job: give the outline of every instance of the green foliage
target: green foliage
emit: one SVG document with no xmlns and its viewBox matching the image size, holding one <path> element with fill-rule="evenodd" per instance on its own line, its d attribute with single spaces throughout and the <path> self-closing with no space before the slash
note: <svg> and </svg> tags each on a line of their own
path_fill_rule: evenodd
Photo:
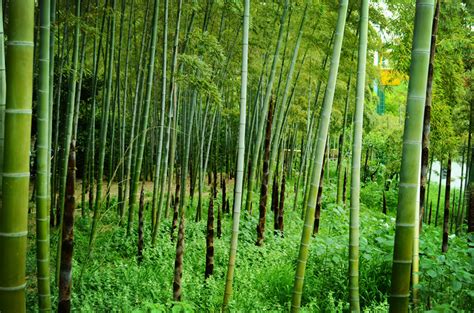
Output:
<svg viewBox="0 0 474 313">
<path fill-rule="evenodd" d="M 365 134 L 363 138 L 363 148 L 365 151 L 362 156 L 362 162 L 366 162 L 365 161 L 366 154 L 369 150 L 369 159 L 367 174 L 371 179 L 382 177 L 390 178 L 400 170 L 402 139 L 402 126 L 399 122 L 398 117 L 387 115 L 380 116 L 374 113 L 367 113 L 366 117 L 367 123 L 363 122 L 366 126 Z"/>
<path fill-rule="evenodd" d="M 431 312 L 460 312 L 472 309 L 474 302 L 474 247 L 472 242 L 466 247 L 466 237 L 460 237 L 453 234 L 449 236 L 449 242 L 450 246 L 446 254 L 440 254 L 441 246 L 441 238 L 439 228 L 429 227 L 424 227 L 423 233 L 420 237 L 420 252 L 421 258 L 420 263 L 421 267 L 420 288 L 423 298 L 429 300 L 430 304 Z M 439 287 L 443 291 L 439 293 L 436 291 Z"/>
<path fill-rule="evenodd" d="M 179 56 L 179 62 L 184 66 L 185 70 L 177 75 L 177 81 L 185 86 L 199 91 L 201 95 L 205 95 L 209 97 L 214 104 L 221 104 L 221 95 L 217 86 L 212 79 L 212 68 L 199 57 L 195 55 L 190 55 L 184 54 Z"/>
<path fill-rule="evenodd" d="M 196 223 L 192 219 L 195 208 L 190 208 L 186 224 L 186 244 L 183 280 L 184 300 L 179 303 L 171 302 L 171 297 L 175 244 L 169 240 L 170 219 L 163 220 L 156 247 L 149 246 L 151 236 L 149 224 L 150 211 L 145 211 L 145 246 L 143 262 L 138 266 L 136 259 L 137 224 L 134 224 L 131 237 L 126 237 L 124 228 L 119 226 L 112 206 L 104 216 L 99 227 L 93 255 L 90 259 L 86 256 L 90 219 L 77 217 L 75 230 L 73 309 L 78 312 L 215 312 L 220 310 L 228 256 L 228 246 L 231 230 L 231 216 L 223 215 L 223 239 L 215 239 L 215 273 L 210 279 L 204 281 L 205 257 L 205 238 L 206 220 Z M 289 309 L 297 252 L 301 223 L 300 212 L 291 210 L 294 194 L 288 191 L 285 214 L 285 238 L 273 236 L 272 213 L 268 211 L 265 246 L 255 247 L 255 226 L 259 217 L 244 215 L 242 220 L 233 297 L 229 308 L 236 312 L 251 312 L 260 311 L 285 312 Z M 334 205 L 335 184 L 325 182 L 324 196 L 319 235 L 312 239 L 304 290 L 302 312 L 343 312 L 349 309 L 347 286 L 348 224 L 348 210 Z M 424 226 L 420 244 L 421 254 L 421 296 L 423 308 L 441 311 L 443 306 L 459 312 L 467 312 L 474 302 L 473 294 L 474 274 L 472 263 L 474 247 L 467 248 L 467 236 L 451 236 L 449 250 L 445 256 L 440 256 L 441 234 L 439 227 Z M 386 312 L 393 244 L 394 220 L 393 211 L 386 215 L 381 214 L 381 197 L 383 185 L 371 182 L 362 186 L 360 279 L 361 305 L 364 312 Z M 28 289 L 28 309 L 36 311 L 36 280 L 32 279 Z M 35 245 L 31 244 L 28 256 L 28 273 L 33 274 L 35 270 Z M 396 188 L 392 188 L 387 198 L 396 198 Z M 30 231 L 29 243 L 34 243 L 34 231 Z M 56 303 L 57 290 L 53 287 L 53 303 Z M 54 248 L 58 234 L 52 234 Z M 222 205 L 219 196 L 214 206 Z M 83 277 L 79 280 L 80 270 L 84 269 Z M 396 204 L 389 204 L 389 208 L 395 208 Z M 292 190 L 289 180 L 287 190 Z"/>
<path fill-rule="evenodd" d="M 469 25 L 472 25 L 472 17 L 469 13 L 467 7 L 459 1 L 441 1 L 439 22 L 434 63 L 433 97 L 431 115 L 431 148 L 437 159 L 446 159 L 449 154 L 454 157 L 458 156 L 468 128 L 468 97 L 466 93 L 472 61 L 470 54 L 472 47 L 469 38 L 471 30 Z M 411 58 L 410 52 L 413 33 L 414 1 L 399 0 L 386 2 L 392 14 L 388 28 L 393 37 L 386 46 L 385 54 L 389 56 L 390 66 L 404 73 L 408 74 Z"/>
<path fill-rule="evenodd" d="M 215 240 L 215 273 L 204 282 L 206 220 L 194 224 L 194 207 L 190 208 L 187 219 L 183 282 L 184 302 L 171 302 L 173 268 L 176 246 L 169 238 L 170 220 L 163 220 L 155 247 L 150 247 L 150 212 L 146 211 L 144 261 L 138 266 L 136 259 L 137 224 L 128 238 L 115 215 L 116 203 L 112 198 L 112 206 L 103 214 L 91 258 L 86 255 L 91 218 L 77 218 L 75 234 L 73 309 L 82 312 L 212 312 L 220 310 L 228 258 L 231 216 L 223 216 L 223 238 Z M 397 203 L 396 175 L 400 169 L 402 126 L 405 110 L 407 86 L 386 87 L 386 115 L 380 116 L 375 113 L 376 98 L 370 87 L 379 74 L 379 68 L 368 61 L 363 159 L 369 150 L 367 178 L 361 189 L 361 234 L 360 287 L 362 308 L 366 312 L 386 312 L 393 243 L 394 213 Z M 212 105 L 219 106 L 218 129 L 214 135 L 221 144 L 225 135 L 226 145 L 233 147 L 238 127 L 241 54 L 240 49 L 242 2 L 235 0 L 216 0 L 210 12 L 212 16 L 207 31 L 201 31 L 207 1 L 184 1 L 179 47 L 178 66 L 183 69 L 176 76 L 183 105 L 196 90 L 203 104 L 208 97 Z M 265 247 L 255 247 L 256 216 L 242 215 L 236 273 L 231 310 L 237 312 L 288 312 L 301 230 L 301 211 L 292 211 L 292 181 L 288 181 L 285 217 L 285 238 L 273 237 L 273 214 L 268 212 Z M 455 154 L 466 137 L 469 95 L 466 87 L 472 79 L 472 72 L 467 72 L 472 63 L 470 34 L 472 22 L 468 7 L 458 2 L 443 2 L 436 61 L 433 99 L 431 148 L 438 159 L 450 152 Z M 335 196 L 335 162 L 331 160 L 330 183 L 325 176 L 320 233 L 312 240 L 305 284 L 302 312 L 340 312 L 348 310 L 347 268 L 348 248 L 348 209 L 333 205 Z M 425 226 L 421 239 L 421 297 L 423 309 L 438 311 L 467 311 L 473 308 L 473 247 L 467 247 L 466 236 L 451 237 L 449 252 L 444 256 L 440 256 L 441 229 Z M 306 132 L 308 113 L 316 112 L 316 126 L 327 79 L 327 70 L 322 67 L 323 60 L 331 50 L 329 43 L 336 20 L 337 2 L 311 0 L 300 52 L 308 51 L 304 64 L 298 59 L 297 71 L 301 65 L 299 80 L 294 82 L 294 93 L 286 127 L 297 132 L 297 146 Z M 380 52 L 396 70 L 407 73 L 409 68 L 414 9 L 414 1 L 400 0 L 396 1 L 371 1 L 368 60 L 372 60 L 375 51 Z M 249 112 L 253 112 L 258 84 L 266 53 L 272 54 L 283 1 L 253 1 L 251 8 L 249 58 Z M 347 90 L 347 81 L 350 73 L 355 74 L 354 53 L 357 43 L 358 1 L 350 1 L 348 18 L 331 124 L 331 143 L 339 136 Z M 88 138 L 92 75 L 92 58 L 86 56 L 85 62 L 78 139 L 78 167 L 82 169 L 84 151 Z M 145 1 L 137 1 L 133 20 L 133 37 L 130 50 L 130 68 L 137 68 L 142 35 L 148 43 L 150 20 L 144 25 Z M 285 65 L 282 64 L 282 52 L 277 63 L 277 74 L 286 72 L 305 0 L 292 0 Z M 82 19 L 81 29 L 88 37 L 85 56 L 92 55 L 92 42 L 99 39 L 103 7 L 92 7 Z M 35 244 L 28 250 L 28 309 L 37 311 L 35 268 Z M 56 35 L 60 42 L 65 41 L 63 29 L 66 25 L 71 28 L 75 21 L 73 15 L 59 8 Z M 56 67 L 55 80 L 63 79 L 62 94 L 67 94 L 66 86 L 70 67 L 66 62 L 62 68 Z M 386 179 L 393 182 L 386 194 L 389 216 L 381 215 L 383 190 Z M 99 64 L 97 102 L 104 98 L 103 66 Z M 169 39 L 174 37 L 176 13 L 174 2 L 169 17 Z M 351 121 L 355 81 L 353 76 L 348 120 Z M 59 235 L 57 231 L 51 235 L 53 252 Z M 136 70 L 130 70 L 129 79 L 135 87 Z M 321 82 L 319 102 L 315 103 L 316 86 Z M 265 83 L 271 61 L 271 57 L 263 70 Z M 28 243 L 34 243 L 34 230 L 30 230 Z M 436 199 L 436 187 L 432 185 L 431 199 Z M 53 288 L 53 303 L 57 303 L 57 289 Z M 385 16 L 385 4 L 394 16 Z M 221 145 L 217 158 L 225 158 Z M 162 71 L 160 62 L 156 62 L 156 72 Z M 195 16 L 194 27 L 190 26 L 191 16 Z M 126 119 L 128 129 L 131 123 L 128 113 Z M 389 38 L 382 38 L 381 32 L 389 34 Z M 156 55 L 162 55 L 160 43 Z M 232 194 L 232 187 L 228 185 L 228 195 Z M 224 150 L 232 157 L 233 150 Z M 97 111 L 98 118 L 102 113 L 100 107 Z M 167 57 L 171 61 L 171 48 Z M 159 23 L 159 35 L 163 26 Z"/>
<path fill-rule="evenodd" d="M 360 199 L 361 205 L 367 207 L 382 210 L 382 191 L 380 187 L 377 183 L 371 182 L 367 182 L 361 190 Z"/>
</svg>

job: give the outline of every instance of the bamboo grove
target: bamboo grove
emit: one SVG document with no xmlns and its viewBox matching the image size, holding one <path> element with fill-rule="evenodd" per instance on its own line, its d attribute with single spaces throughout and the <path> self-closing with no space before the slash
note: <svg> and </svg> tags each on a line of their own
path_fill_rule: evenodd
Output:
<svg viewBox="0 0 474 313">
<path fill-rule="evenodd" d="M 467 313 L 474 305 L 473 237 L 474 225 L 474 147 L 471 139 L 474 110 L 472 94 L 472 31 L 474 7 L 467 1 L 418 0 L 413 2 L 364 0 L 313 1 L 149 0 L 6 0 L 0 7 L 0 312 L 143 311 L 207 311 L 400 312 L 448 309 Z"/>
</svg>

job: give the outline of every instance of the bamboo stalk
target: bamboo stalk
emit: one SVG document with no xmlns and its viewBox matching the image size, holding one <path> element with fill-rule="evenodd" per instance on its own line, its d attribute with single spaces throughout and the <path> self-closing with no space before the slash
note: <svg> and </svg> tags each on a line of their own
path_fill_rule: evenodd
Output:
<svg viewBox="0 0 474 313">
<path fill-rule="evenodd" d="M 49 74 L 50 68 L 50 0 L 40 0 L 40 29 L 39 52 L 39 76 L 37 126 L 38 130 L 37 149 L 37 168 L 36 187 L 37 191 L 36 202 L 36 230 L 37 234 L 36 238 L 37 252 L 37 277 L 39 309 L 42 312 L 51 312 L 50 271 L 49 265 L 50 257 L 50 231 L 49 211 L 50 194 L 49 191 L 49 176 L 50 172 L 49 163 L 49 132 L 51 117 L 49 114 L 50 94 L 50 78 Z"/>
<path fill-rule="evenodd" d="M 359 272 L 359 229 L 360 223 L 359 219 L 360 203 L 360 177 L 361 159 L 363 126 L 363 118 L 365 94 L 366 68 L 368 27 L 369 0 L 361 0 L 359 27 L 359 43 L 357 73 L 356 102 L 354 117 L 352 160 L 351 185 L 350 210 L 349 247 L 349 299 L 351 312 L 360 312 Z"/>
<path fill-rule="evenodd" d="M 419 189 L 421 166 L 421 146 L 423 126 L 423 113 L 426 96 L 426 90 L 429 60 L 430 43 L 433 13 L 433 0 L 416 0 L 416 6 L 415 21 L 409 82 L 403 144 L 402 162 L 401 166 L 398 203 L 392 271 L 390 308 L 390 312 L 408 312 L 410 278 L 412 269 L 413 255 L 417 255 L 417 249 L 419 218 Z M 415 267 L 414 272 L 419 271 Z"/>
<path fill-rule="evenodd" d="M 34 0 L 29 0 L 9 1 L 8 16 L 8 37 L 6 55 L 6 76 L 7 84 L 4 133 L 4 155 L 2 195 L 2 207 L 0 214 L 0 312 L 17 312 L 21 313 L 26 311 L 25 288 L 26 284 L 25 275 L 26 265 L 28 205 L 29 179 L 30 175 L 29 168 L 30 139 L 31 125 L 34 36 Z"/>
<path fill-rule="evenodd" d="M 305 217 L 299 252 L 297 269 L 296 270 L 291 309 L 292 313 L 300 310 L 305 270 L 309 252 L 309 245 L 313 226 L 317 194 L 324 155 L 330 120 L 333 103 L 336 82 L 342 45 L 348 2 L 347 0 L 341 0 L 339 4 L 339 8 L 334 43 L 333 52 L 327 86 L 323 104 L 321 110 L 321 112 L 317 135 L 317 143 L 314 157 L 315 161 L 314 167 L 312 173 L 312 179 L 308 201 L 306 207 Z"/>
<path fill-rule="evenodd" d="M 246 109 L 247 97 L 248 56 L 249 36 L 250 1 L 251 0 L 244 0 L 243 25 L 242 50 L 241 84 L 240 105 L 238 151 L 235 190 L 235 196 L 233 210 L 233 214 L 232 233 L 231 237 L 229 258 L 224 295 L 222 310 L 227 311 L 230 299 L 232 295 L 232 288 L 237 252 L 240 217 L 242 197 L 242 191 L 244 168 L 245 146 Z"/>
</svg>

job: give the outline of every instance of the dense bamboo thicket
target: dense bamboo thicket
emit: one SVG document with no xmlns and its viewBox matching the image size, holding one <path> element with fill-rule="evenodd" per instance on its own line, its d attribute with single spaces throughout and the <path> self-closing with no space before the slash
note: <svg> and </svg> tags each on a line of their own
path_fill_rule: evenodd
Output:
<svg viewBox="0 0 474 313">
<path fill-rule="evenodd" d="M 226 0 L 99 0 L 55 1 L 8 0 L 0 3 L 0 312 L 102 311 L 257 312 L 344 312 L 473 311 L 474 156 L 471 37 L 474 8 L 469 1 L 445 1 L 293 0 L 274 1 Z"/>
</svg>

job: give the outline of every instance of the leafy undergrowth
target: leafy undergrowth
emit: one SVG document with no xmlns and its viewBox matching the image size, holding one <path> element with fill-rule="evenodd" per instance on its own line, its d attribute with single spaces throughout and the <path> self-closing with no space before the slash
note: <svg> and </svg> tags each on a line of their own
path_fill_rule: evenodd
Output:
<svg viewBox="0 0 474 313">
<path fill-rule="evenodd" d="M 193 213 L 187 216 L 183 281 L 183 302 L 175 303 L 171 300 L 175 250 L 175 242 L 170 241 L 170 219 L 163 219 L 155 248 L 150 245 L 151 239 L 149 219 L 150 213 L 146 211 L 144 259 L 139 266 L 136 259 L 137 243 L 136 224 L 130 237 L 125 236 L 125 226 L 119 226 L 115 210 L 109 210 L 102 218 L 92 254 L 88 257 L 87 250 L 90 219 L 77 216 L 75 227 L 75 245 L 73 271 L 73 310 L 80 312 L 218 312 L 222 303 L 229 249 L 231 222 L 231 216 L 225 216 L 223 223 L 223 237 L 215 240 L 215 259 L 214 276 L 204 281 L 205 259 L 205 237 L 206 221 L 194 222 Z M 273 213 L 268 213 L 265 243 L 263 247 L 255 247 L 257 216 L 256 212 L 251 216 L 243 214 L 241 219 L 237 264 L 231 308 L 232 312 L 285 312 L 289 310 L 302 224 L 301 211 L 292 211 L 293 195 L 287 195 L 285 216 L 285 234 L 283 238 L 273 236 Z M 348 311 L 347 273 L 348 269 L 348 210 L 335 206 L 331 195 L 327 198 L 321 216 L 320 233 L 312 240 L 307 267 L 303 299 L 303 312 L 341 312 Z M 474 306 L 474 248 L 468 248 L 466 236 L 451 236 L 449 251 L 445 256 L 441 254 L 441 229 L 425 225 L 421 238 L 421 273 L 420 281 L 422 310 L 431 308 L 434 312 L 469 312 Z M 365 312 L 388 312 L 387 297 L 389 293 L 394 227 L 395 220 L 393 215 L 386 215 L 362 205 L 361 211 L 360 268 L 360 282 L 361 304 Z M 37 311 L 34 238 L 31 234 L 28 261 L 29 284 L 28 289 L 28 307 L 31 312 Z M 52 234 L 52 250 L 56 245 L 58 235 Z M 57 288 L 53 288 L 53 303 L 57 303 Z M 335 186 L 328 185 L 329 195 Z"/>
</svg>

